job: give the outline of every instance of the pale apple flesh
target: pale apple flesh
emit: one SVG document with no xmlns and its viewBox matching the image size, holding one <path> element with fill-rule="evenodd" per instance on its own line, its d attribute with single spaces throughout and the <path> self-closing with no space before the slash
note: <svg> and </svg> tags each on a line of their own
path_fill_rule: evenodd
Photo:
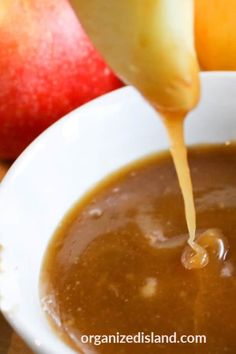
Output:
<svg viewBox="0 0 236 354">
<path fill-rule="evenodd" d="M 188 112 L 197 104 L 199 97 L 199 70 L 194 47 L 194 5 L 193 0 L 108 0 L 71 0 L 82 24 L 96 46 L 110 65 L 124 81 L 133 85 L 161 112 L 165 113 Z"/>
</svg>

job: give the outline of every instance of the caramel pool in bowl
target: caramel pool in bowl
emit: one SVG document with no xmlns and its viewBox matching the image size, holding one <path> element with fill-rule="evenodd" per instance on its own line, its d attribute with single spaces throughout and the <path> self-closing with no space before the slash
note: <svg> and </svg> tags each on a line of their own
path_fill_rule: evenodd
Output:
<svg viewBox="0 0 236 354">
<path fill-rule="evenodd" d="M 168 140 L 163 126 L 153 110 L 149 107 L 134 89 L 127 87 L 92 102 L 70 114 L 41 135 L 23 154 L 11 168 L 1 185 L 0 192 L 0 243 L 3 247 L 1 254 L 0 293 L 0 307 L 9 322 L 36 354 L 70 354 L 75 352 L 51 328 L 41 307 L 39 293 L 39 280 L 42 263 L 49 241 L 67 211 L 90 190 L 108 175 L 143 157 L 168 148 Z M 202 98 L 199 107 L 191 113 L 186 123 L 187 145 L 206 143 L 221 143 L 236 140 L 236 107 L 232 93 L 236 91 L 236 75 L 232 73 L 204 73 L 201 78 Z M 155 289 L 155 281 L 151 279 L 144 291 L 149 293 L 149 285 Z"/>
<path fill-rule="evenodd" d="M 42 271 L 41 285 L 42 289 L 42 303 L 50 321 L 63 338 L 77 351 L 111 354 L 116 353 L 135 353 L 139 354 L 198 352 L 219 354 L 235 352 L 236 305 L 235 299 L 236 287 L 236 236 L 236 145 L 228 145 L 223 144 L 192 148 L 189 152 L 189 160 L 193 182 L 197 216 L 198 234 L 198 243 L 207 250 L 209 258 L 208 263 L 203 269 L 187 270 L 181 262 L 181 258 L 186 254 L 187 230 L 184 212 L 183 202 L 172 160 L 168 153 L 161 154 L 147 158 L 131 165 L 109 177 L 91 191 L 69 212 L 60 225 L 48 248 Z M 85 345 L 80 342 L 83 335 L 106 335 L 143 333 L 147 335 L 153 332 L 160 335 L 170 335 L 176 331 L 178 339 L 183 335 L 205 335 L 206 343 L 172 344 L 159 343 L 119 344 Z"/>
</svg>

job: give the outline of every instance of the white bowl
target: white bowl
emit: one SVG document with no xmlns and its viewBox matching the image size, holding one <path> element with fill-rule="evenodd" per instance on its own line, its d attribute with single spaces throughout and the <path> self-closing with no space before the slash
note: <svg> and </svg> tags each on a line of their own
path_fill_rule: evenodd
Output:
<svg viewBox="0 0 236 354">
<path fill-rule="evenodd" d="M 21 156 L 12 167 L 0 187 L 0 243 L 4 247 L 1 252 L 0 295 L 2 311 L 10 323 L 36 353 L 47 354 L 65 354 L 74 353 L 57 336 L 49 326 L 40 305 L 38 287 L 41 262 L 49 240 L 61 219 L 71 206 L 88 190 L 109 173 L 144 155 L 167 148 L 168 144 L 164 128 L 154 112 L 133 88 L 126 87 L 98 99 L 73 112 L 43 133 Z M 236 139 L 236 73 L 207 73 L 202 75 L 202 97 L 199 107 L 189 116 L 186 126 L 187 142 L 191 144 L 211 142 L 219 142 Z"/>
</svg>

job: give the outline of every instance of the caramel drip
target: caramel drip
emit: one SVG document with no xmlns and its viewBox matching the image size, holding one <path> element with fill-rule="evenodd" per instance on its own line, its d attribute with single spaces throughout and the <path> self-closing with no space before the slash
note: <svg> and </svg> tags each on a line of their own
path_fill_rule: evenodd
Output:
<svg viewBox="0 0 236 354">
<path fill-rule="evenodd" d="M 174 163 L 180 186 L 184 201 L 185 212 L 187 225 L 189 234 L 189 238 L 188 242 L 191 246 L 194 244 L 196 229 L 196 215 L 193 194 L 193 190 L 191 178 L 190 171 L 187 158 L 187 149 L 185 144 L 184 135 L 184 116 L 180 114 L 180 117 L 165 117 L 164 122 L 169 136 L 170 142 L 170 149 L 171 153 Z"/>
<path fill-rule="evenodd" d="M 196 239 L 198 246 L 205 250 L 205 254 L 203 257 L 194 251 L 190 246 L 186 246 L 182 254 L 182 263 L 186 269 L 198 269 L 203 267 L 208 264 L 210 255 L 214 257 L 212 258 L 217 261 L 225 261 L 227 254 L 229 250 L 229 246 L 228 241 L 221 232 L 220 230 L 216 229 L 209 229 L 199 235 Z"/>
<path fill-rule="evenodd" d="M 184 124 L 185 114 L 173 115 L 172 116 L 166 114 L 162 117 L 169 136 L 170 144 L 170 149 L 177 175 L 183 198 L 184 202 L 185 213 L 187 226 L 189 235 L 188 243 L 194 252 L 194 256 L 192 255 L 190 262 L 193 262 L 194 257 L 194 263 L 196 267 L 200 268 L 206 265 L 208 261 L 207 251 L 195 241 L 196 227 L 196 214 L 193 194 L 193 190 L 192 183 L 188 161 L 187 156 L 187 150 L 184 137 Z"/>
</svg>

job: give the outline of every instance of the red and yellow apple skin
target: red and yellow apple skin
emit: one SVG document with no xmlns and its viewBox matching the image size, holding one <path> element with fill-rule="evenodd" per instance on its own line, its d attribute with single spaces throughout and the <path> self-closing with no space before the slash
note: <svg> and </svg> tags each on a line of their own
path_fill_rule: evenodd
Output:
<svg viewBox="0 0 236 354">
<path fill-rule="evenodd" d="M 235 0 L 195 0 L 195 38 L 197 51 L 200 65 L 203 70 L 236 70 L 236 4 Z"/>
<path fill-rule="evenodd" d="M 16 158 L 33 139 L 54 122 L 75 108 L 98 96 L 122 86 L 121 81 L 115 76 L 95 49 L 84 32 L 67 0 L 6 0 L 0 4 L 0 158 L 9 159 Z"/>
</svg>

